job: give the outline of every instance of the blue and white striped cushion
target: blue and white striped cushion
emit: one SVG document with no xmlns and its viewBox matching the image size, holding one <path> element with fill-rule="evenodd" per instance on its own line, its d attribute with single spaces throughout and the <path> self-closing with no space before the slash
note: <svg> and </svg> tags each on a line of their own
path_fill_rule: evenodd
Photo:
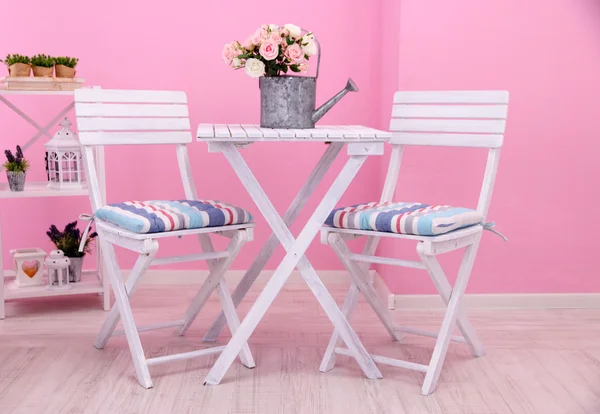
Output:
<svg viewBox="0 0 600 414">
<path fill-rule="evenodd" d="M 386 232 L 427 236 L 433 236 L 446 233 L 483 222 L 483 215 L 472 209 L 442 205 L 433 205 L 411 202 L 372 202 L 339 208 L 331 212 L 325 223 L 330 226 L 340 228 Z"/>
<path fill-rule="evenodd" d="M 252 220 L 252 215 L 244 209 L 215 200 L 152 200 L 148 201 L 130 201 L 106 205 L 98 210 L 95 214 L 96 218 L 106 221 L 136 233 L 155 233 L 186 229 L 223 226 L 247 223 Z"/>
</svg>

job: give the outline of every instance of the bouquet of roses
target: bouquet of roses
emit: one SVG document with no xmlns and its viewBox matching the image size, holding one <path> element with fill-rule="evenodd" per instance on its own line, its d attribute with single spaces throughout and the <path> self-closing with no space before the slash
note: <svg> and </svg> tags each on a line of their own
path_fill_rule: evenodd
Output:
<svg viewBox="0 0 600 414">
<path fill-rule="evenodd" d="M 297 25 L 287 24 L 282 27 L 272 24 L 268 25 L 264 24 L 242 43 L 234 41 L 225 45 L 222 52 L 222 57 L 225 63 L 235 69 L 244 68 L 247 75 L 253 78 L 263 76 L 272 77 L 287 74 L 288 70 L 294 72 L 306 72 L 308 68 L 308 61 L 317 51 L 313 34 L 309 32 L 302 35 L 302 31 Z"/>
</svg>

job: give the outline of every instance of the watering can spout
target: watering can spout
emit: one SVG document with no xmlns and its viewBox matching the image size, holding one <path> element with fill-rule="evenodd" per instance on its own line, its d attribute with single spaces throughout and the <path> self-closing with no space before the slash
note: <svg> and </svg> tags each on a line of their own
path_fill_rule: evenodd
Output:
<svg viewBox="0 0 600 414">
<path fill-rule="evenodd" d="M 349 78 L 346 85 L 344 89 L 339 92 L 317 109 L 314 112 L 312 116 L 312 122 L 315 123 L 319 120 L 338 102 L 350 91 L 355 92 L 359 89 L 351 78 Z"/>
</svg>

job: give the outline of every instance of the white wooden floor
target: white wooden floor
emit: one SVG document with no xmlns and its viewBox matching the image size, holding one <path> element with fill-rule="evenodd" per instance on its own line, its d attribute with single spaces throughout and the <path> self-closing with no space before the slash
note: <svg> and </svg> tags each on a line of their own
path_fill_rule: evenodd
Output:
<svg viewBox="0 0 600 414">
<path fill-rule="evenodd" d="M 488 350 L 486 357 L 473 359 L 464 345 L 452 344 L 437 391 L 427 398 L 419 394 L 423 374 L 385 366 L 380 367 L 385 379 L 372 381 L 364 378 L 355 364 L 347 358 L 338 357 L 338 367 L 325 375 L 317 370 L 331 331 L 329 322 L 308 291 L 299 285 L 286 287 L 252 337 L 250 344 L 258 367 L 250 371 L 236 362 L 220 386 L 202 386 L 203 380 L 215 356 L 150 367 L 155 389 L 145 390 L 137 384 L 124 336 L 113 338 L 103 352 L 93 349 L 92 341 L 105 315 L 100 309 L 101 298 L 96 296 L 59 298 L 12 302 L 7 305 L 7 319 L 0 322 L 0 413 L 40 414 L 79 413 L 133 414 L 216 413 L 290 414 L 294 413 L 359 414 L 475 413 L 556 414 L 600 413 L 600 310 L 480 311 L 469 313 Z M 365 303 L 361 302 L 353 325 L 369 350 L 426 364 L 434 343 L 429 338 L 409 337 L 402 343 L 393 344 Z M 179 318 L 195 290 L 185 286 L 150 286 L 141 286 L 132 304 L 138 323 Z M 149 355 L 156 356 L 203 347 L 201 337 L 218 311 L 218 300 L 212 297 L 207 309 L 185 337 L 174 336 L 171 330 L 143 333 L 142 340 Z M 440 322 L 440 313 L 411 313 L 402 310 L 394 315 L 401 322 L 435 329 Z M 257 294 L 255 290 L 240 309 L 244 314 Z M 345 289 L 333 288 L 336 298 L 341 302 Z M 230 335 L 225 331 L 220 342 Z"/>
</svg>

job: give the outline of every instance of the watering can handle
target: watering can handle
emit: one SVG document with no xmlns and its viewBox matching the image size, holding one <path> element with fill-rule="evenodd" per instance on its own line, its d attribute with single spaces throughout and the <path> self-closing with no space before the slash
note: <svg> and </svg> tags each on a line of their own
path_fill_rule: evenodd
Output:
<svg viewBox="0 0 600 414">
<path fill-rule="evenodd" d="M 317 50 L 318 48 L 317 55 L 317 67 L 316 72 L 315 79 L 317 79 L 319 75 L 320 64 L 321 54 L 321 47 L 319 42 L 317 38 L 313 35 L 314 40 L 317 45 Z M 308 33 L 310 32 L 302 28 L 299 28 L 306 33 Z"/>
</svg>

